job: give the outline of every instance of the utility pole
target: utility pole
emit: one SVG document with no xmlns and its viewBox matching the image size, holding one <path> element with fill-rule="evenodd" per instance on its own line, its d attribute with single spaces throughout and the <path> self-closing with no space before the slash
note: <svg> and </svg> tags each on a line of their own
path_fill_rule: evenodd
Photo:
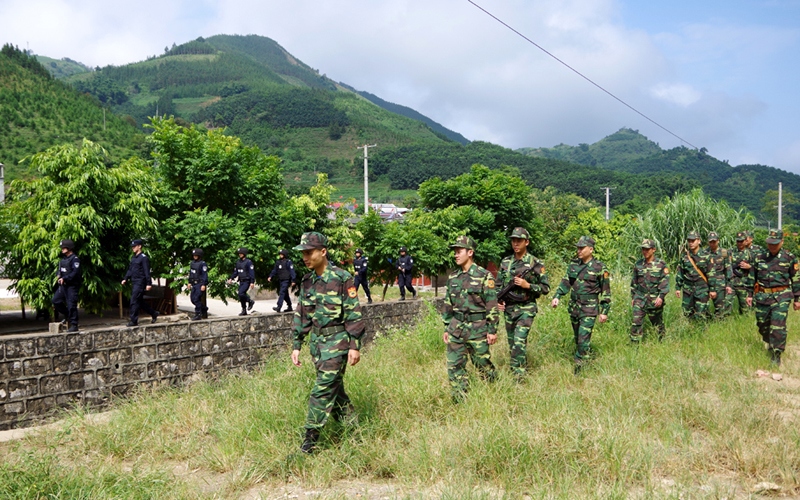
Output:
<svg viewBox="0 0 800 500">
<path fill-rule="evenodd" d="M 356 147 L 359 149 L 362 148 L 364 149 L 364 212 L 367 216 L 369 207 L 368 188 L 368 148 L 377 146 L 377 144 L 369 145 L 365 144 L 365 145 Z"/>
<path fill-rule="evenodd" d="M 600 188 L 604 190 L 605 190 L 606 209 L 605 218 L 606 220 L 610 220 L 610 190 L 613 188 L 607 187 Z"/>
<path fill-rule="evenodd" d="M 0 162 L 0 204 L 4 203 L 4 164 Z"/>
<path fill-rule="evenodd" d="M 782 182 L 779 182 L 778 191 L 778 229 L 781 230 L 782 228 Z"/>
</svg>

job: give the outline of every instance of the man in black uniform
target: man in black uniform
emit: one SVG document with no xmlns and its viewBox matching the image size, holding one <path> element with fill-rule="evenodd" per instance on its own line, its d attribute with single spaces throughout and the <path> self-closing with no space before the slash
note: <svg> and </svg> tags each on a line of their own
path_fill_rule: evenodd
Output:
<svg viewBox="0 0 800 500">
<path fill-rule="evenodd" d="M 355 257 L 353 264 L 355 273 L 354 282 L 357 292 L 360 285 L 362 286 L 368 300 L 368 303 L 372 303 L 367 274 L 368 268 L 368 258 L 364 256 L 361 247 L 355 250 Z"/>
<path fill-rule="evenodd" d="M 279 313 L 285 300 L 287 307 L 286 312 L 293 312 L 289 291 L 290 284 L 296 281 L 296 275 L 292 261 L 288 257 L 288 250 L 282 249 L 279 253 L 279 258 L 276 262 L 268 278 L 269 283 L 274 277 L 279 281 L 278 304 L 272 309 Z"/>
<path fill-rule="evenodd" d="M 151 315 L 151 323 L 155 323 L 159 314 L 156 310 L 152 309 L 144 300 L 144 292 L 152 289 L 149 258 L 142 251 L 143 242 L 140 238 L 132 241 L 131 245 L 134 255 L 131 260 L 128 271 L 121 283 L 123 286 L 130 279 L 132 286 L 130 305 L 130 319 L 126 326 L 130 327 L 137 326 L 140 308 L 145 312 Z"/>
<path fill-rule="evenodd" d="M 398 283 L 400 290 L 401 297 L 400 300 L 405 300 L 406 287 L 412 294 L 412 298 L 416 298 L 416 292 L 412 285 L 413 258 L 407 254 L 407 250 L 406 247 L 400 247 L 400 256 L 398 259 L 398 268 L 399 272 Z"/>
<path fill-rule="evenodd" d="M 72 240 L 66 239 L 60 242 L 62 258 L 60 260 L 57 275 L 57 287 L 52 302 L 56 311 L 64 316 L 69 324 L 68 332 L 75 332 L 79 331 L 78 322 L 78 301 L 79 289 L 81 282 L 81 274 L 80 263 L 78 257 L 74 252 L 75 247 Z"/>
<path fill-rule="evenodd" d="M 247 311 L 253 309 L 255 302 L 248 294 L 248 290 L 254 288 L 255 278 L 254 266 L 251 260 L 246 257 L 248 250 L 245 248 L 239 248 L 237 251 L 240 259 L 236 262 L 234 270 L 228 281 L 230 284 L 234 279 L 238 279 L 239 286 L 238 291 L 238 297 L 243 310 L 239 313 L 239 316 L 247 315 Z"/>
<path fill-rule="evenodd" d="M 190 298 L 192 303 L 195 307 L 195 314 L 191 319 L 194 321 L 202 319 L 204 315 L 207 315 L 207 308 L 203 304 L 203 298 L 206 293 L 208 282 L 208 268 L 206 263 L 202 260 L 203 254 L 202 249 L 197 248 L 192 250 L 192 262 L 190 266 L 190 270 L 187 287 L 190 289 Z"/>
</svg>

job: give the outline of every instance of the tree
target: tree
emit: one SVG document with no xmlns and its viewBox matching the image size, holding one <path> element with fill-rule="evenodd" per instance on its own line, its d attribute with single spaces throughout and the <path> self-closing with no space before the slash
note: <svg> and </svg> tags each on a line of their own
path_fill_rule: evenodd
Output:
<svg viewBox="0 0 800 500">
<path fill-rule="evenodd" d="M 103 310 L 110 296 L 120 289 L 119 282 L 127 267 L 129 258 L 129 243 L 132 238 L 148 238 L 157 228 L 154 201 L 158 198 L 159 188 L 149 167 L 141 160 L 134 158 L 114 167 L 107 166 L 108 156 L 104 148 L 85 139 L 79 148 L 70 144 L 53 147 L 30 158 L 30 164 L 42 177 L 29 181 L 13 181 L 7 202 L 0 210 L 6 229 L 14 242 L 9 252 L 12 286 L 28 304 L 40 309 L 49 309 L 60 251 L 58 240 L 71 238 L 81 259 L 83 282 L 79 301 L 87 311 L 97 312 Z"/>
<path fill-rule="evenodd" d="M 763 217 L 773 222 L 777 225 L 778 217 L 778 202 L 779 194 L 778 190 L 767 190 L 762 199 L 762 206 L 761 213 Z M 800 201 L 789 191 L 783 189 L 782 196 L 782 204 L 783 208 L 782 217 L 782 221 L 785 225 L 794 221 L 792 214 L 800 212 Z"/>
</svg>

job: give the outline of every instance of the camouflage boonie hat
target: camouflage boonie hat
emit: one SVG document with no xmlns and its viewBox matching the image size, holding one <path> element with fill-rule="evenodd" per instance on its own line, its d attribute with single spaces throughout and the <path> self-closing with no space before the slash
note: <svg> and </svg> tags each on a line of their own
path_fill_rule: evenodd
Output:
<svg viewBox="0 0 800 500">
<path fill-rule="evenodd" d="M 301 240 L 299 245 L 292 248 L 295 250 L 308 250 L 322 248 L 327 248 L 328 240 L 326 236 L 318 232 L 307 232 L 302 235 Z"/>
<path fill-rule="evenodd" d="M 588 236 L 581 236 L 576 244 L 576 247 L 594 247 L 595 245 L 595 241 L 592 237 Z"/>
<path fill-rule="evenodd" d="M 471 237 L 464 235 L 457 237 L 456 243 L 450 245 L 450 248 L 463 248 L 470 249 L 474 251 L 476 248 L 476 243 Z"/>
<path fill-rule="evenodd" d="M 747 232 L 745 231 L 741 231 L 736 234 L 736 241 L 738 242 L 745 241 L 747 238 Z"/>
<path fill-rule="evenodd" d="M 709 232 L 707 238 L 708 241 L 719 241 L 719 237 L 717 233 L 713 231 L 711 232 Z"/>
<path fill-rule="evenodd" d="M 647 249 L 656 248 L 656 243 L 651 239 L 644 239 L 641 244 L 641 248 Z"/>
<path fill-rule="evenodd" d="M 777 244 L 781 242 L 783 238 L 783 231 L 778 229 L 771 229 L 766 239 L 766 244 Z"/>
<path fill-rule="evenodd" d="M 691 231 L 687 234 L 686 239 L 689 240 L 701 239 L 699 233 L 696 231 Z"/>
<path fill-rule="evenodd" d="M 511 238 L 517 238 L 521 239 L 530 240 L 530 236 L 528 232 L 525 228 L 521 227 L 515 227 L 510 237 Z"/>
</svg>

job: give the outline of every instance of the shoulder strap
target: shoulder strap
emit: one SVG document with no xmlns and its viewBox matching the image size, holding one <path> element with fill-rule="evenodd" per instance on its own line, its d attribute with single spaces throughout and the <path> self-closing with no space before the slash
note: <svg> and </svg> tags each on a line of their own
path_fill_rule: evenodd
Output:
<svg viewBox="0 0 800 500">
<path fill-rule="evenodd" d="M 704 273 L 698 268 L 687 247 L 685 250 L 688 258 L 693 267 L 698 274 L 703 280 L 704 282 L 708 283 L 708 280 Z"/>
</svg>

